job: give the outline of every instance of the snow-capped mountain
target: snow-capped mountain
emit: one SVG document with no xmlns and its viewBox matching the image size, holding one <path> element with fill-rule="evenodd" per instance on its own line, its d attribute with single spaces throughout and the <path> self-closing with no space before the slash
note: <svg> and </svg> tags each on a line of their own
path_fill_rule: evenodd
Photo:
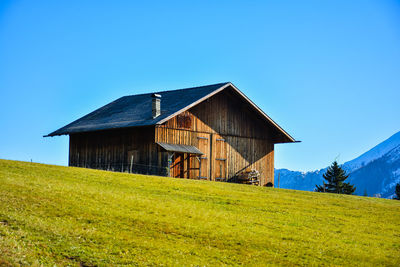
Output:
<svg viewBox="0 0 400 267">
<path fill-rule="evenodd" d="M 400 131 L 389 138 L 368 151 L 355 159 L 354 159 L 343 164 L 343 167 L 349 172 L 351 172 L 361 167 L 366 165 L 370 162 L 379 158 L 380 158 L 392 150 L 400 145 Z"/>
<path fill-rule="evenodd" d="M 343 164 L 343 168 L 350 174 L 348 181 L 356 186 L 356 195 L 362 195 L 366 193 L 370 196 L 378 194 L 382 197 L 391 198 L 396 184 L 400 182 L 400 131 L 386 140 L 355 159 L 354 159 Z M 326 168 L 320 170 L 307 172 L 292 171 L 285 169 L 279 169 L 275 170 L 275 185 L 278 186 L 278 179 L 280 188 L 303 190 L 310 191 L 314 190 L 316 184 L 322 184 L 323 180 L 322 174 L 326 172 Z"/>
</svg>

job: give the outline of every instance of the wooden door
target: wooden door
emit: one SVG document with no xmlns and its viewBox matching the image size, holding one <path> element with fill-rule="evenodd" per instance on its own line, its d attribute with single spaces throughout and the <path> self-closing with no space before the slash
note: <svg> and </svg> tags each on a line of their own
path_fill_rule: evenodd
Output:
<svg viewBox="0 0 400 267">
<path fill-rule="evenodd" d="M 172 158 L 172 162 L 170 166 L 170 175 L 171 177 L 180 178 L 184 178 L 184 154 L 182 153 L 174 153 L 173 157 Z"/>
<path fill-rule="evenodd" d="M 197 137 L 198 146 L 197 144 L 197 146 L 199 150 L 204 154 L 202 155 L 196 159 L 194 159 L 193 164 L 197 170 L 197 178 L 200 179 L 210 179 L 210 157 L 209 159 L 210 151 L 210 134 L 203 133 L 199 133 Z"/>
<path fill-rule="evenodd" d="M 216 181 L 226 181 L 227 177 L 227 162 L 226 147 L 226 143 L 224 138 L 218 135 L 213 135 L 213 166 L 214 164 L 213 169 L 214 174 L 213 176 Z"/>
</svg>

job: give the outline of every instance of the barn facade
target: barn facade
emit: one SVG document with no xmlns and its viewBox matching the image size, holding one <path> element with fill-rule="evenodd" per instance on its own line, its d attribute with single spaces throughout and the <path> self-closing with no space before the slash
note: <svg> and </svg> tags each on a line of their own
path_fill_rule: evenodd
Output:
<svg viewBox="0 0 400 267">
<path fill-rule="evenodd" d="M 236 181 L 247 172 L 257 173 L 257 185 L 273 185 L 274 177 L 274 145 L 278 143 L 288 143 L 296 141 L 231 83 L 221 83 L 206 86 L 123 97 L 51 133 L 47 136 L 70 135 L 69 154 L 69 166 L 73 166 L 134 173 L 149 174 L 182 178 L 221 181 Z"/>
</svg>

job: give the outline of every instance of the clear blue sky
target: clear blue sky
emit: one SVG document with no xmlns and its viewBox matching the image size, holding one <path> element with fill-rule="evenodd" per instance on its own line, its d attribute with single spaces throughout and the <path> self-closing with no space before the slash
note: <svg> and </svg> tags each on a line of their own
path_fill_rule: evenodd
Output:
<svg viewBox="0 0 400 267">
<path fill-rule="evenodd" d="M 276 145 L 275 167 L 296 170 L 312 170 L 325 167 L 338 157 L 341 163 L 354 158 L 400 130 L 400 1 L 184 1 L 180 2 L 166 1 L 37 1 L 2 1 L 0 7 L 0 158 L 67 165 L 68 137 L 41 138 L 42 136 L 121 96 L 159 90 L 181 88 L 227 81 L 231 81 L 288 132 L 303 143 Z"/>
</svg>

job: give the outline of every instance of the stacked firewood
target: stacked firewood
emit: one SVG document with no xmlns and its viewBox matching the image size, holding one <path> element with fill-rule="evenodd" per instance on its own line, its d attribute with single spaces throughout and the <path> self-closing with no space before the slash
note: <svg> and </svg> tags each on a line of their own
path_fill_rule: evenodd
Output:
<svg viewBox="0 0 400 267">
<path fill-rule="evenodd" d="M 259 180 L 260 174 L 258 170 L 252 169 L 247 169 L 245 170 L 239 174 L 237 178 L 239 183 L 257 185 L 259 185 L 260 181 Z"/>
</svg>

